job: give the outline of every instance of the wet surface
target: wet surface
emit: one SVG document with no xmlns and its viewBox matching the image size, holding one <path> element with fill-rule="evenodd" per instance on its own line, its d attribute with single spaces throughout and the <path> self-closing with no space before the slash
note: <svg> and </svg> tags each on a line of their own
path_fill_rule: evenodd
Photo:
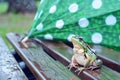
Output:
<svg viewBox="0 0 120 80">
<path fill-rule="evenodd" d="M 54 55 L 52 57 L 54 56 L 55 60 L 53 60 L 53 58 L 50 57 L 50 56 L 46 55 L 46 53 L 43 51 L 40 47 L 34 46 L 34 47 L 30 48 L 27 49 L 26 53 L 25 50 L 22 48 L 23 50 L 22 51 L 23 51 L 23 53 L 20 53 L 21 55 L 23 55 L 22 57 L 23 57 L 29 60 L 28 61 L 32 62 L 32 65 L 34 65 L 34 67 L 36 67 L 40 72 L 44 73 L 45 75 L 48 75 L 50 77 L 51 75 L 57 76 L 58 75 L 58 77 L 60 80 L 61 78 L 59 78 L 59 75 L 63 76 L 62 75 L 67 75 L 64 73 L 61 72 L 61 71 L 64 71 L 65 72 L 65 70 L 68 72 L 65 66 L 62 66 L 65 67 L 65 68 L 60 68 L 60 66 L 59 66 L 61 64 L 57 65 L 59 63 L 59 60 L 63 61 L 63 60 L 61 60 L 62 58 L 60 58 L 60 56 L 55 57 Z M 100 80 L 119 80 L 120 77 L 120 73 L 113 70 L 110 68 L 103 65 L 101 69 L 98 70 L 95 70 L 95 71 L 90 71 L 90 70 L 86 71 L 83 72 L 84 74 L 83 76 L 84 76 L 84 78 L 87 77 L 85 74 L 87 74 L 87 75 L 92 75 L 94 79 L 95 78 L 95 79 L 100 79 Z M 44 42 L 45 45 L 47 46 L 44 46 L 42 45 L 43 48 L 44 48 L 44 51 L 46 49 L 48 53 L 51 53 L 51 54 L 59 54 L 61 55 L 68 58 L 70 60 L 72 56 L 72 48 L 69 47 L 64 45 L 63 44 L 61 45 L 61 44 L 57 43 L 54 44 L 54 42 Z M 15 44 L 14 45 L 16 45 L 17 48 L 19 48 L 20 47 L 18 43 L 17 45 Z M 12 43 L 16 42 L 17 40 L 14 40 L 14 42 L 12 42 Z M 13 33 L 12 36 L 14 36 L 15 37 L 15 35 Z M 97 50 L 97 51 L 102 52 L 100 50 Z M 109 58 L 111 60 L 112 60 L 110 57 Z M 51 53 L 51 52 L 54 52 L 54 53 Z M 61 69 L 58 69 L 58 67 Z M 11 41 L 13 41 L 12 39 Z M 48 51 L 47 49 L 49 49 Z M 103 58 L 104 56 L 102 56 Z M 62 73 L 62 75 L 60 73 Z M 90 80 L 89 78 L 88 80 Z M 40 66 L 40 69 L 39 66 Z M 27 51 L 29 51 L 27 52 Z M 58 66 L 56 67 L 56 66 Z M 116 68 L 114 67 L 114 68 Z M 50 70 L 50 69 L 52 69 Z M 51 74 L 51 73 L 53 73 Z M 96 48 L 97 49 L 97 48 Z M 98 48 L 99 49 L 99 48 Z M 19 49 L 20 50 L 20 49 Z M 104 49 L 103 49 L 104 50 Z M 107 52 L 107 51 L 106 51 Z M 25 54 L 24 54 L 25 53 Z M 63 58 L 64 59 L 64 58 Z M 56 61 L 55 61 L 56 60 Z M 110 61 L 111 62 L 111 61 Z M 64 63 L 63 64 L 64 64 Z M 58 71 L 58 72 L 57 72 Z M 53 78 L 54 79 L 54 78 Z M 69 78 L 70 79 L 70 78 Z M 85 79 L 86 80 L 86 79 Z"/>
<path fill-rule="evenodd" d="M 29 80 L 27 78 L 22 71 L 18 65 L 18 64 L 12 55 L 11 53 L 10 55 L 10 52 L 6 46 L 0 36 L 0 43 L 1 41 L 0 46 L 0 80 Z"/>
</svg>

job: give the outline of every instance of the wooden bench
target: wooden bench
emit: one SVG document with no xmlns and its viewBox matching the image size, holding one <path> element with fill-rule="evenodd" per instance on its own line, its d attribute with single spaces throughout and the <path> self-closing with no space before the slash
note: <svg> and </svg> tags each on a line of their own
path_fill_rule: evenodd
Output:
<svg viewBox="0 0 120 80">
<path fill-rule="evenodd" d="M 33 46 L 27 49 L 20 46 L 19 42 L 22 36 L 18 34 L 14 33 L 8 33 L 7 36 L 8 39 L 15 49 L 19 55 L 25 62 L 29 68 L 36 78 L 38 80 L 55 80 L 53 79 L 60 80 L 76 80 L 80 79 L 85 80 L 119 80 L 120 76 L 120 62 L 113 60 L 108 56 L 101 56 L 103 55 L 101 51 L 99 50 L 96 51 L 100 54 L 98 54 L 98 57 L 102 59 L 104 64 L 101 69 L 94 71 L 89 70 L 83 71 L 79 76 L 73 67 L 71 71 L 68 70 L 66 66 L 70 63 L 70 60 L 73 54 L 72 48 L 69 46 L 61 42 L 55 42 L 36 39 L 32 39 L 27 43 L 32 45 L 30 46 Z M 114 51 L 110 51 L 111 56 L 114 53 L 111 53 L 116 51 Z M 101 47 L 104 49 L 107 50 L 106 48 Z M 98 48 L 96 49 L 100 49 L 102 48 Z M 95 48 L 96 46 L 92 47 Z M 70 72 L 72 71 L 73 73 Z M 107 52 L 109 51 L 105 51 Z M 117 52 L 116 53 L 117 55 Z"/>
<path fill-rule="evenodd" d="M 17 62 L 14 58 L 12 54 L 11 54 L 9 50 L 5 44 L 2 38 L 0 36 L 0 80 L 29 80 L 27 78 L 19 66 Z"/>
</svg>

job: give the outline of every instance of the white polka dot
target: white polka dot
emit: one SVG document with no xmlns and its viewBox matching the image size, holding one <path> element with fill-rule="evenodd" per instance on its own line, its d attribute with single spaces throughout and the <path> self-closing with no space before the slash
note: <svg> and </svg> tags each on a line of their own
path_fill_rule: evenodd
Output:
<svg viewBox="0 0 120 80">
<path fill-rule="evenodd" d="M 43 28 L 43 24 L 41 22 L 36 28 L 37 30 L 41 30 Z"/>
<path fill-rule="evenodd" d="M 98 9 L 101 8 L 102 5 L 102 1 L 100 0 L 93 0 L 92 5 L 92 6 L 94 9 Z"/>
<path fill-rule="evenodd" d="M 47 34 L 43 36 L 45 37 L 44 38 L 49 40 L 53 40 L 53 36 L 51 34 Z"/>
<path fill-rule="evenodd" d="M 88 26 L 89 24 L 89 22 L 87 18 L 82 18 L 80 19 L 79 19 L 78 23 L 80 27 L 84 28 Z"/>
<path fill-rule="evenodd" d="M 74 3 L 69 6 L 69 11 L 72 13 L 76 12 L 77 10 L 78 12 L 78 4 Z"/>
<path fill-rule="evenodd" d="M 41 0 L 40 3 L 41 4 L 42 4 L 44 0 Z"/>
<path fill-rule="evenodd" d="M 115 16 L 111 15 L 110 15 L 106 17 L 105 21 L 107 25 L 115 25 L 117 21 Z"/>
<path fill-rule="evenodd" d="M 120 39 L 120 34 L 119 36 L 119 41 Z"/>
<path fill-rule="evenodd" d="M 103 39 L 101 34 L 99 33 L 95 33 L 92 35 L 92 39 L 93 43 L 96 43 L 97 44 L 102 42 L 102 38 Z"/>
<path fill-rule="evenodd" d="M 43 12 L 43 10 L 41 10 L 38 16 L 38 18 L 40 18 Z"/>
<path fill-rule="evenodd" d="M 71 38 L 76 35 L 72 34 L 70 34 L 67 39 L 67 40 L 71 42 Z"/>
<path fill-rule="evenodd" d="M 34 18 L 34 20 L 36 20 L 38 15 L 38 12 L 37 12 Z"/>
<path fill-rule="evenodd" d="M 56 23 L 56 27 L 59 29 L 63 28 L 64 25 L 64 21 L 62 20 L 58 20 Z"/>
<path fill-rule="evenodd" d="M 56 10 L 56 5 L 54 5 L 50 8 L 49 13 L 53 14 Z"/>
</svg>

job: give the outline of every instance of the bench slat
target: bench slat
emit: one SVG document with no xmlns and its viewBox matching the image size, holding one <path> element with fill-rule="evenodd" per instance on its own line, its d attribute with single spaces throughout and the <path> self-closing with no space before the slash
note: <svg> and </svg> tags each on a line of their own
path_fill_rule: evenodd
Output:
<svg viewBox="0 0 120 80">
<path fill-rule="evenodd" d="M 71 80 L 69 79 L 80 80 L 76 77 L 74 76 L 76 75 L 74 75 L 63 65 L 59 62 L 54 60 L 55 59 L 53 59 L 47 54 L 41 49 L 43 48 L 38 47 L 36 48 L 29 48 L 28 51 L 32 54 L 35 61 L 33 62 L 37 62 L 35 63 L 39 66 L 40 64 L 41 70 L 46 76 L 47 74 L 47 78 L 48 77 L 52 80 Z"/>
<path fill-rule="evenodd" d="M 95 49 L 98 56 L 98 58 L 102 59 L 104 64 L 105 65 L 110 68 L 118 72 L 120 72 L 120 68 L 119 70 L 120 66 L 120 52 L 118 52 L 112 49 L 109 49 L 109 48 L 96 45 L 92 47 L 94 48 L 92 49 Z"/>
<path fill-rule="evenodd" d="M 46 52 L 50 54 L 48 55 L 50 55 L 57 60 L 58 60 L 66 66 L 68 66 L 70 64 L 70 60 L 70 56 L 72 57 L 72 55 L 65 57 L 64 56 L 69 54 L 69 52 L 72 52 L 72 49 L 68 49 L 67 50 L 68 46 L 66 46 L 63 44 L 61 44 L 53 42 L 40 41 L 39 39 L 35 39 L 40 45 L 41 43 L 43 47 Z M 71 71 L 81 78 L 84 80 L 96 80 L 98 79 L 94 76 L 85 71 L 82 71 L 84 72 L 79 75 L 76 74 L 78 73 L 75 73 L 75 67 L 74 69 L 73 67 Z M 69 58 L 68 60 L 67 58 L 68 58 Z M 62 54 L 64 55 L 61 55 Z"/>
<path fill-rule="evenodd" d="M 65 56 L 67 55 L 65 54 L 69 54 L 70 55 L 66 57 L 69 59 L 71 59 L 72 53 L 72 49 L 66 45 L 60 42 L 61 43 L 57 42 L 55 44 L 55 42 L 41 41 L 39 41 L 38 39 L 36 40 L 44 46 L 44 50 L 45 48 L 47 52 L 52 55 L 50 52 L 51 51 L 52 51 L 57 54 L 60 53 Z M 108 79 L 109 80 L 114 80 L 112 79 L 116 80 L 120 78 L 120 73 L 117 72 L 112 70 L 112 69 L 109 68 L 103 65 L 102 68 L 101 72 L 100 73 L 98 72 L 86 71 L 88 73 L 89 73 L 97 79 L 104 80 Z M 109 61 L 111 65 L 113 62 L 111 62 L 112 60 L 111 61 L 107 59 L 106 63 L 108 61 Z M 85 74 L 83 75 L 89 76 Z M 102 59 L 106 59 L 107 58 L 104 58 Z M 49 49 L 50 50 L 47 49 L 48 47 Z M 117 66 L 113 67 L 116 68 L 116 67 Z M 54 55 L 53 56 L 55 59 Z M 82 77 L 81 75 L 80 77 Z M 84 73 L 85 71 L 83 72 Z"/>
<path fill-rule="evenodd" d="M 20 37 L 17 35 L 10 33 L 8 34 L 7 35 L 8 40 L 12 43 L 12 44 L 17 52 L 20 56 L 25 62 L 26 64 L 33 73 L 36 78 L 36 79 L 41 80 L 64 80 L 62 79 L 69 80 L 71 79 L 78 80 L 80 79 L 78 78 L 70 71 L 64 66 L 60 63 L 61 62 L 56 61 L 46 54 L 41 47 L 37 47 L 32 41 L 32 44 L 34 44 L 34 48 L 32 47 L 33 48 L 24 49 L 26 48 L 21 48 L 19 44 L 18 43 Z"/>
<path fill-rule="evenodd" d="M 10 54 L 10 52 L 6 45 L 5 44 L 2 38 L 0 36 L 0 80 L 10 80 L 8 79 L 13 80 L 29 80 L 27 78 L 21 69 L 18 65 L 17 61 L 15 60 L 12 54 Z"/>
<path fill-rule="evenodd" d="M 11 44 L 12 44 L 14 48 L 17 52 L 18 54 L 26 64 L 31 71 L 38 80 L 46 80 L 46 79 L 42 74 L 36 67 L 29 59 L 31 57 L 31 56 L 27 50 L 23 48 L 20 48 L 20 45 L 18 44 L 19 38 L 18 36 L 12 33 L 8 33 L 7 36 L 7 38 Z M 27 58 L 28 56 L 29 58 Z M 17 36 L 17 37 L 16 38 L 16 36 Z"/>
</svg>

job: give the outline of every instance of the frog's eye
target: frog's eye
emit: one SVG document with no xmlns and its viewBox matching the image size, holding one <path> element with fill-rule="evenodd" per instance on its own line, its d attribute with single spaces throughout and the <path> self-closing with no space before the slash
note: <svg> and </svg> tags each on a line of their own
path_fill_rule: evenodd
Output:
<svg viewBox="0 0 120 80">
<path fill-rule="evenodd" d="M 77 35 L 74 37 L 79 39 L 79 36 Z"/>
<path fill-rule="evenodd" d="M 81 37 L 78 38 L 80 39 L 78 40 L 83 41 L 83 38 Z"/>
<path fill-rule="evenodd" d="M 78 38 L 80 42 L 84 42 L 82 37 L 78 37 Z"/>
</svg>

